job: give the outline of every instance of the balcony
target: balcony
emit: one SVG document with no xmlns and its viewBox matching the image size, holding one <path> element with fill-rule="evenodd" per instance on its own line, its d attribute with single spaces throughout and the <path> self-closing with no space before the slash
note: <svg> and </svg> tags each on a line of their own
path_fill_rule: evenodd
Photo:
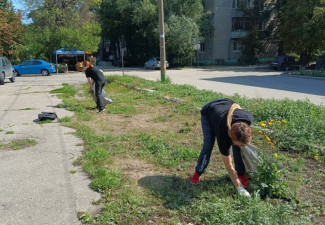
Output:
<svg viewBox="0 0 325 225">
<path fill-rule="evenodd" d="M 247 37 L 248 33 L 248 31 L 242 30 L 234 30 L 236 31 L 232 31 L 231 34 L 231 38 L 234 39 L 239 39 Z"/>
</svg>

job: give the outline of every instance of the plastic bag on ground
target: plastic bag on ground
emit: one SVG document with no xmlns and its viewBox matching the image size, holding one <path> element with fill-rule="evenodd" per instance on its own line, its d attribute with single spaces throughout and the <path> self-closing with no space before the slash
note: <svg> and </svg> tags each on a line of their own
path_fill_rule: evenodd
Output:
<svg viewBox="0 0 325 225">
<path fill-rule="evenodd" d="M 114 103 L 112 102 L 114 101 L 110 98 L 109 97 L 105 91 L 106 90 L 102 89 L 101 97 L 104 104 L 105 105 Z M 92 96 L 94 101 L 97 102 L 97 99 L 95 93 L 95 86 L 94 83 L 90 91 L 90 92 Z"/>
</svg>

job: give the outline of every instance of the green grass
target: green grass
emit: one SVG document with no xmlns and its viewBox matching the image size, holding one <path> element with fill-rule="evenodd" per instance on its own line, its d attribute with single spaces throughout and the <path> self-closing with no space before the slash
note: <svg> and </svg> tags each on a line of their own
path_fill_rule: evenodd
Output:
<svg viewBox="0 0 325 225">
<path fill-rule="evenodd" d="M 34 108 L 33 108 L 27 107 L 29 108 L 19 109 L 22 110 L 34 110 Z"/>
<path fill-rule="evenodd" d="M 321 180 L 324 176 L 325 116 L 324 107 L 317 106 L 307 101 L 300 101 L 265 99 L 248 99 L 238 95 L 230 96 L 244 108 L 251 110 L 255 118 L 253 143 L 261 149 L 267 158 L 273 158 L 274 163 L 260 165 L 260 174 L 255 175 L 266 180 L 260 191 L 279 191 L 268 195 L 250 189 L 253 197 L 249 199 L 238 196 L 223 166 L 217 148 L 213 153 L 210 164 L 199 185 L 194 187 L 189 184 L 188 180 L 194 169 L 202 142 L 202 135 L 199 109 L 206 103 L 216 98 L 229 97 L 222 94 L 204 90 L 199 90 L 191 86 L 149 81 L 129 76 L 111 76 L 112 83 L 105 86 L 105 90 L 114 101 L 113 105 L 108 105 L 105 113 L 99 115 L 91 108 L 95 106 L 86 85 L 75 87 L 64 84 L 63 88 L 54 90 L 63 100 L 63 107 L 76 113 L 74 117 L 61 119 L 62 124 L 76 129 L 76 135 L 84 140 L 84 155 L 74 162 L 74 166 L 81 166 L 91 177 L 91 188 L 101 193 L 103 207 L 100 213 L 93 215 L 87 212 L 79 212 L 79 218 L 85 224 L 147 224 L 149 220 L 156 224 L 309 224 L 320 222 L 325 209 L 325 197 Z M 186 103 L 175 103 L 165 97 L 182 99 Z M 150 93 L 141 89 L 150 89 L 156 92 Z M 73 97 L 76 93 L 81 93 L 77 99 Z M 283 170 L 277 167 L 282 164 Z"/>
<path fill-rule="evenodd" d="M 292 71 L 288 74 L 295 75 L 300 75 L 310 77 L 318 77 L 325 78 L 325 71 L 323 70 L 299 70 L 295 71 Z"/>
<path fill-rule="evenodd" d="M 71 118 L 69 117 L 62 117 L 64 118 L 60 118 L 57 120 L 61 123 L 66 123 L 64 122 L 68 123 L 66 122 L 71 122 Z"/>
<path fill-rule="evenodd" d="M 7 144 L 1 144 L 0 142 L 0 149 L 6 149 L 19 150 L 30 147 L 35 146 L 37 143 L 37 141 L 33 139 L 17 139 L 19 140 L 14 140 Z"/>
<path fill-rule="evenodd" d="M 41 125 L 49 123 L 52 123 L 52 120 L 48 119 L 46 120 L 39 121 L 37 122 L 40 126 Z"/>
<path fill-rule="evenodd" d="M 59 89 L 53 90 L 49 93 L 55 94 L 59 94 L 58 93 L 64 96 L 61 97 L 65 97 L 74 96 L 76 94 L 76 90 L 71 86 L 69 84 L 63 83 L 63 87 Z"/>
</svg>

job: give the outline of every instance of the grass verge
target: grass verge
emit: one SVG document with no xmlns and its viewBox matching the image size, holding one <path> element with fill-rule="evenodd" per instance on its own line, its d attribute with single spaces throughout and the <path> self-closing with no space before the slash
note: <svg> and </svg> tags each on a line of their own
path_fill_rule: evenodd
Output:
<svg viewBox="0 0 325 225">
<path fill-rule="evenodd" d="M 286 187 L 281 195 L 261 195 L 258 190 L 250 189 L 253 197 L 249 199 L 238 196 L 222 164 L 220 153 L 215 149 L 208 168 L 198 186 L 190 186 L 188 180 L 193 172 L 202 142 L 202 132 L 200 126 L 200 107 L 214 98 L 230 97 L 222 94 L 204 90 L 198 90 L 191 86 L 149 81 L 129 76 L 110 76 L 111 83 L 105 86 L 105 90 L 114 101 L 103 114 L 98 114 L 92 109 L 95 105 L 85 85 L 74 87 L 64 84 L 64 88 L 52 91 L 60 94 L 64 107 L 76 113 L 72 118 L 59 121 L 64 125 L 76 129 L 76 135 L 84 140 L 84 155 L 75 161 L 74 165 L 81 166 L 89 175 L 92 180 L 90 188 L 102 193 L 102 211 L 94 216 L 88 212 L 80 213 L 79 218 L 85 224 L 260 224 L 323 224 L 325 217 L 325 193 L 323 189 L 324 174 L 325 116 L 324 107 L 317 106 L 307 101 L 300 101 L 264 99 L 249 99 L 236 95 L 231 97 L 244 108 L 251 110 L 255 118 L 253 143 L 268 157 L 273 158 L 275 163 L 261 165 L 260 176 L 265 180 L 259 184 L 269 186 L 268 191 Z M 272 174 L 272 180 L 266 176 L 261 174 Z M 170 100 L 174 98 L 181 99 L 185 102 Z"/>
</svg>

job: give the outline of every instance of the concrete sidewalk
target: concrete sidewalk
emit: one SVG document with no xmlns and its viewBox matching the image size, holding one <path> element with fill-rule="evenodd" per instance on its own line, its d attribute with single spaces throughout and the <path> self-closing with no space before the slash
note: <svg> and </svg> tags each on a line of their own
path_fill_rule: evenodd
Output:
<svg viewBox="0 0 325 225">
<path fill-rule="evenodd" d="M 82 141 L 73 135 L 74 130 L 62 126 L 57 122 L 40 125 L 36 123 L 39 112 L 56 112 L 59 118 L 72 115 L 71 112 L 56 107 L 61 101 L 54 95 L 49 94 L 50 90 L 62 87 L 62 83 L 77 84 L 85 81 L 84 74 L 60 74 L 47 77 L 38 76 L 22 77 L 17 77 L 15 83 L 7 83 L 0 87 L 0 143 L 4 144 L 19 139 L 33 139 L 37 141 L 36 146 L 19 150 L 0 150 L 0 225 L 71 225 L 80 224 L 76 213 L 85 211 L 93 212 L 97 209 L 92 205 L 92 201 L 100 199 L 99 193 L 94 192 L 88 188 L 90 181 L 81 168 L 75 167 L 71 164 L 83 153 Z M 72 170 L 77 170 L 77 173 L 71 173 Z"/>
</svg>

